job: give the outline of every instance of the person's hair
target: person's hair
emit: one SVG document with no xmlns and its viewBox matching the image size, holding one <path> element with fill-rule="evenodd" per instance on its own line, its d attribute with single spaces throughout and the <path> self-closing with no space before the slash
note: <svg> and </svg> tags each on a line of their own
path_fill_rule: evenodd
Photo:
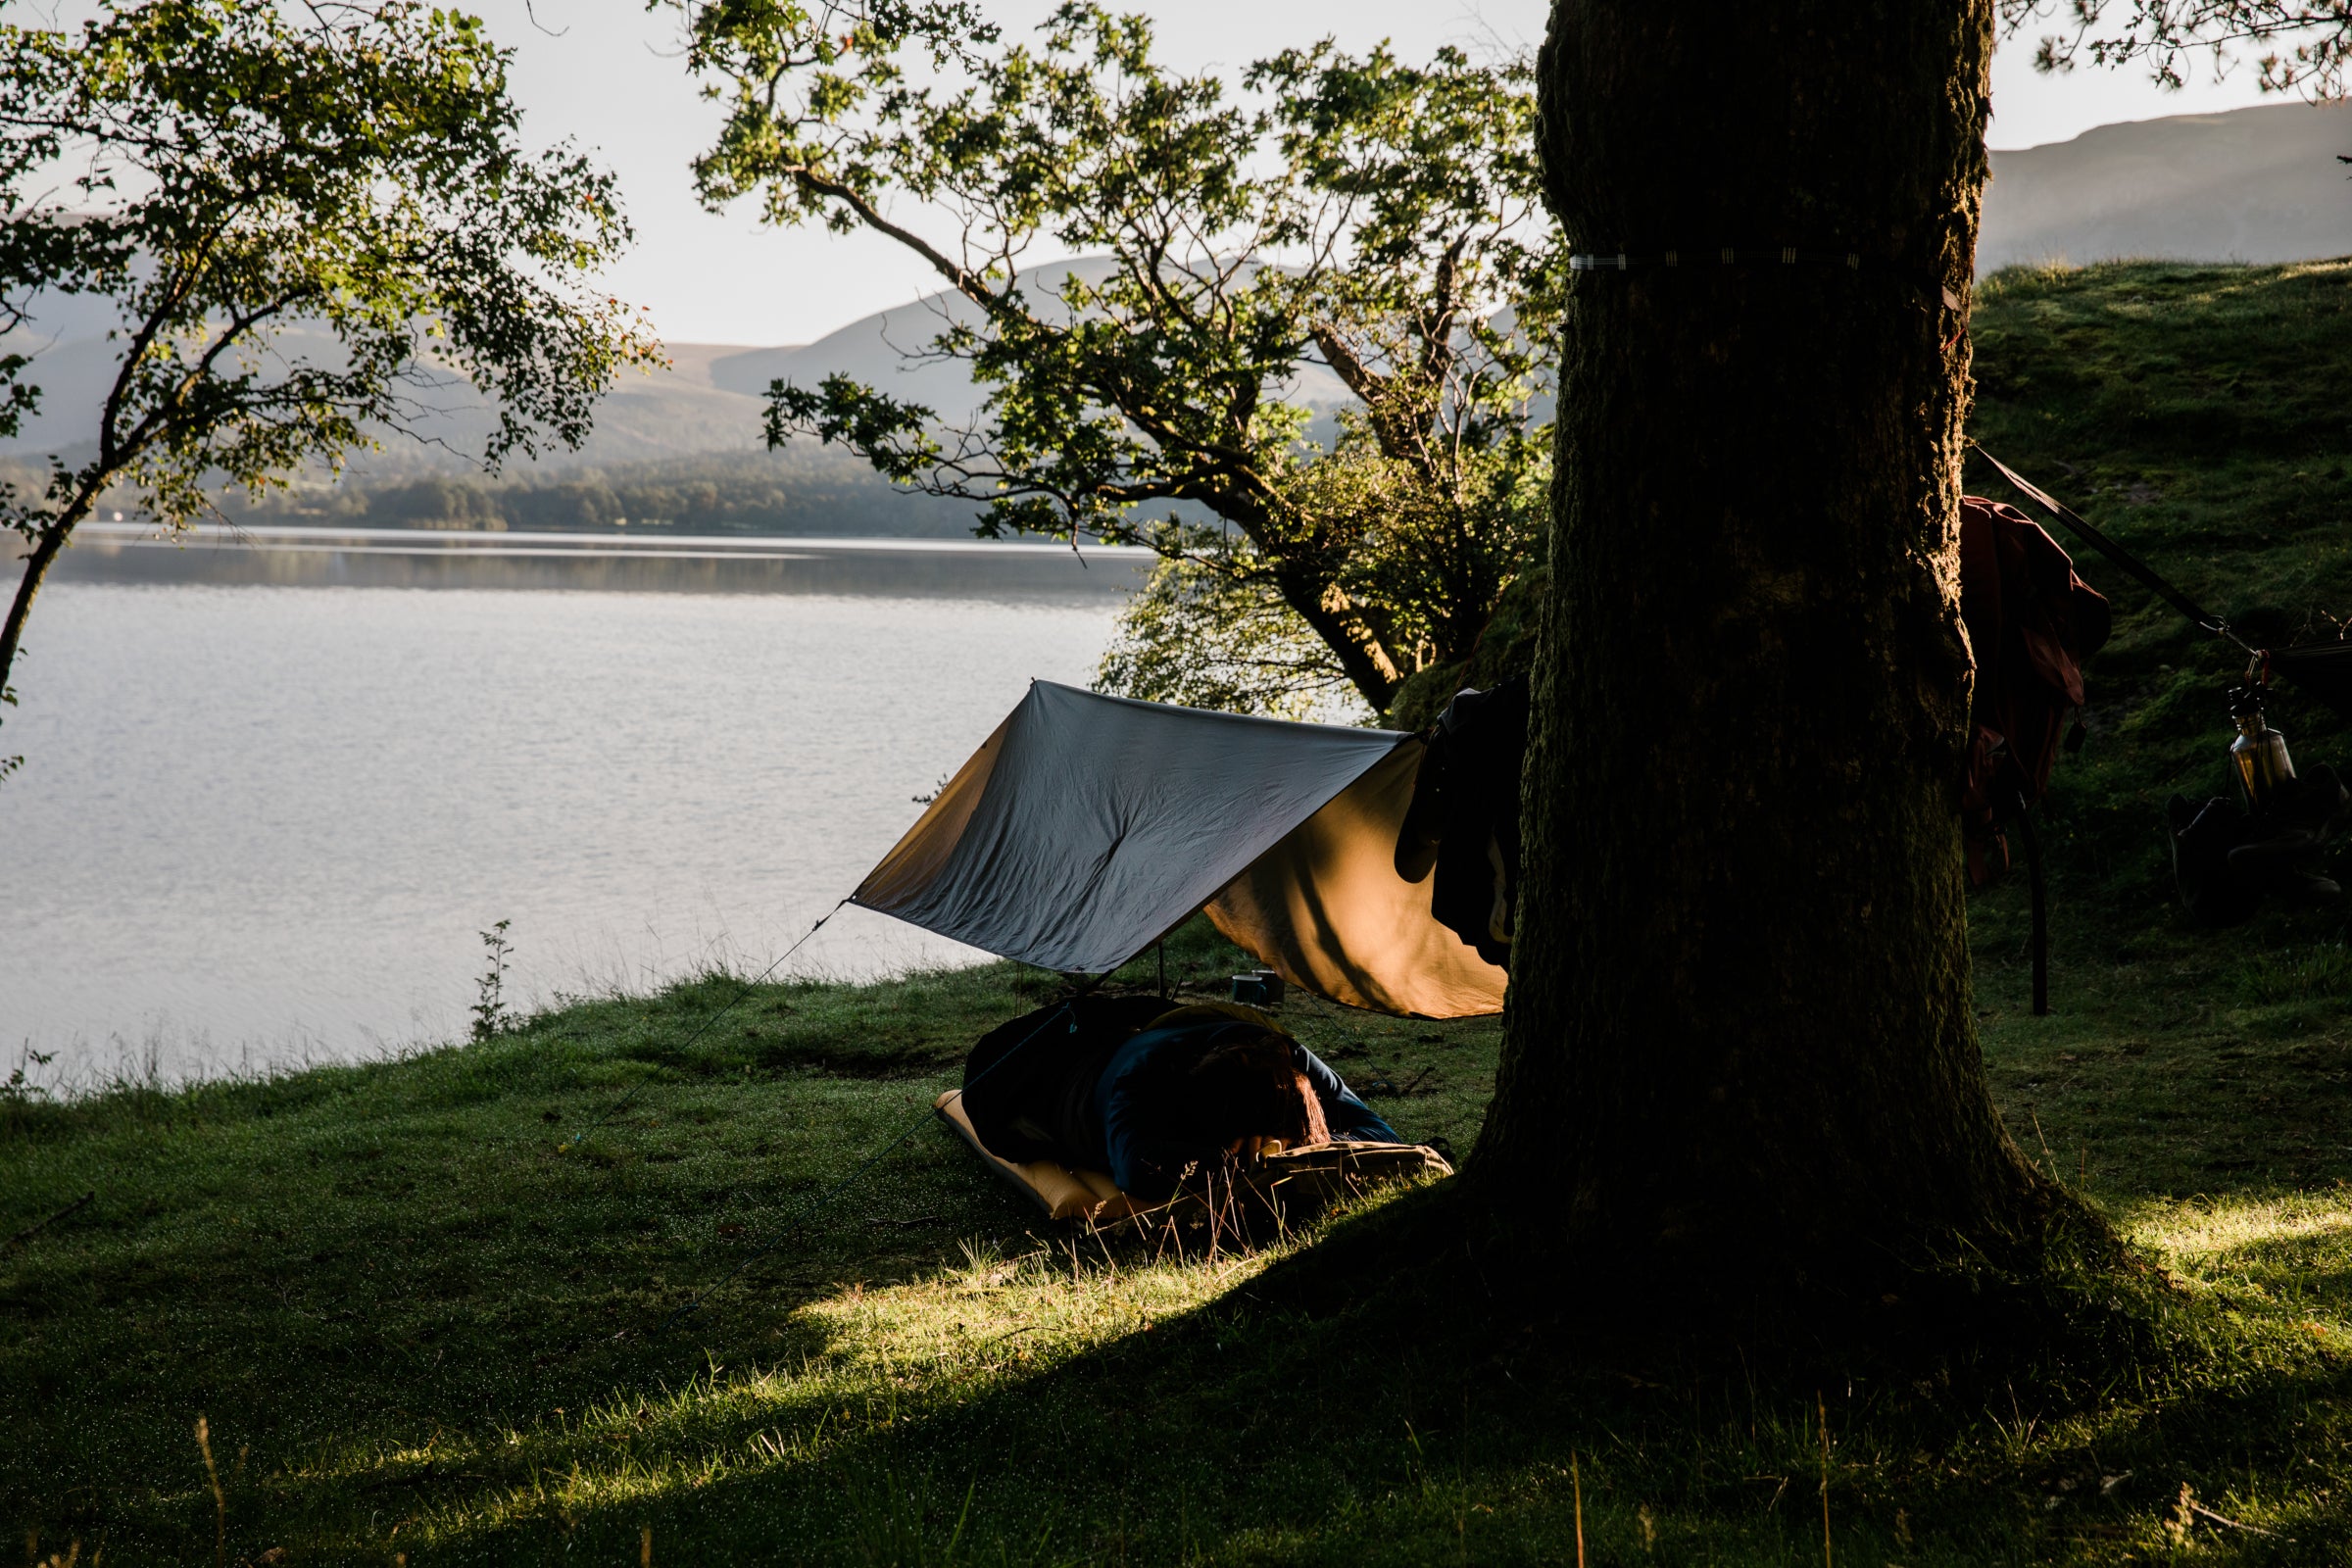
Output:
<svg viewBox="0 0 2352 1568">
<path fill-rule="evenodd" d="M 1172 1083 L 1166 1133 L 1184 1142 L 1219 1149 L 1245 1137 L 1278 1139 L 1291 1146 L 1328 1142 L 1331 1135 L 1317 1095 L 1297 1064 L 1292 1042 L 1278 1034 L 1253 1032 L 1218 1040 Z"/>
</svg>

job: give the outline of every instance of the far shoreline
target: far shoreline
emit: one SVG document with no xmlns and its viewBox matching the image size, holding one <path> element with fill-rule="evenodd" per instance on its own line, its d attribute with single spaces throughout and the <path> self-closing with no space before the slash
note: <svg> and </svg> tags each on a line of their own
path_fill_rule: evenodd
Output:
<svg viewBox="0 0 2352 1568">
<path fill-rule="evenodd" d="M 684 534 L 654 527 L 562 532 L 282 525 L 208 528 L 183 537 L 161 536 L 150 524 L 107 521 L 84 524 L 55 569 L 54 582 L 108 583 L 796 594 L 1008 600 L 1110 599 L 1141 587 L 1157 558 L 1144 548 L 955 538 L 804 536 L 775 533 Z"/>
</svg>

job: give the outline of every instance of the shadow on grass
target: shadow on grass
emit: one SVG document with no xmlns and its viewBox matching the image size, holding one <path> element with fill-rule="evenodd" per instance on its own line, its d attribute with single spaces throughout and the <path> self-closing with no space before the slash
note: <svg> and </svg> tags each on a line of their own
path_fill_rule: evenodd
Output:
<svg viewBox="0 0 2352 1568">
<path fill-rule="evenodd" d="M 261 1287 L 219 1247 L 156 1260 L 160 1284 L 200 1294 L 164 1312 L 161 1291 L 109 1306 L 198 1365 L 137 1421 L 100 1407 L 127 1385 L 96 1368 L 42 1419 L 58 1475 L 122 1475 L 120 1459 L 75 1445 L 148 1435 L 147 1494 L 44 1497 L 47 1539 L 111 1533 L 117 1556 L 198 1557 L 211 1550 L 212 1507 L 181 1405 L 209 1408 L 224 1470 L 232 1560 L 283 1549 L 286 1561 L 630 1561 L 650 1528 L 662 1562 L 1569 1561 L 1580 1517 L 1592 1561 L 1818 1561 L 1825 1503 L 1838 1561 L 2090 1560 L 2163 1548 L 2183 1483 L 2214 1512 L 2275 1533 L 2267 1537 L 2189 1519 L 2221 1561 L 2319 1562 L 2344 1535 L 2352 1375 L 2338 1347 L 2288 1318 L 2249 1319 L 2227 1302 L 2162 1294 L 2110 1306 L 2148 1333 L 2129 1356 L 2079 1347 L 1850 1365 L 1674 1340 L 1672 1312 L 1630 1340 L 1620 1312 L 1602 1335 L 1587 1305 L 1640 1300 L 1642 1283 L 1594 1273 L 1521 1280 L 1508 1243 L 1473 1256 L 1460 1187 L 1448 1182 L 1367 1208 L 1296 1256 L 1151 1276 L 1145 1259 L 1037 1241 L 958 1148 L 942 1139 L 914 1151 L 897 1179 L 937 1211 L 968 1181 L 970 1249 L 926 1233 L 887 1258 L 861 1225 L 827 1233 L 788 1280 L 723 1297 L 689 1333 L 612 1342 L 596 1298 L 500 1288 L 474 1298 L 493 1317 L 436 1339 L 414 1317 L 378 1326 L 240 1307 Z M 2335 1231 L 2288 1217 L 2259 1234 L 2217 1233 L 2214 1266 L 2311 1269 Z M 207 1336 L 240 1324 L 290 1376 L 276 1378 Z M 416 1258 L 431 1242 L 426 1230 L 384 1237 L 379 1256 Z M 589 1348 L 541 1366 L 525 1360 L 567 1333 Z"/>
<path fill-rule="evenodd" d="M 1331 1239 L 1180 1316 L 992 1378 L 946 1382 L 855 1411 L 814 1401 L 745 1410 L 697 1431 L 696 1440 L 753 1462 L 617 1496 L 613 1481 L 522 1498 L 496 1516 L 445 1520 L 436 1541 L 454 1559 L 509 1560 L 544 1549 L 617 1555 L 647 1530 L 679 1560 L 955 1561 L 1568 1561 L 1580 1526 L 1591 1560 L 1819 1561 L 1825 1518 L 1838 1560 L 1940 1563 L 2084 1558 L 2166 1545 L 2182 1488 L 2227 1518 L 2249 1475 L 2287 1476 L 2311 1447 L 2341 1448 L 2352 1364 L 2282 1326 L 2252 1327 L 2163 1292 L 2134 1307 L 2152 1340 L 2142 1355 L 2103 1356 L 2074 1346 L 1950 1348 L 1944 1356 L 1836 1371 L 1815 1359 L 1704 1348 L 1589 1336 L 1574 1312 L 1492 1284 L 1461 1250 L 1460 1194 L 1445 1184 L 1342 1222 Z M 2326 1562 L 2352 1525 L 2338 1492 L 2318 1484 L 2266 1498 L 2256 1531 L 2227 1530 L 2192 1512 L 2186 1528 L 2229 1560 Z M 1562 1282 L 1590 1298 L 1624 1282 Z"/>
<path fill-rule="evenodd" d="M 650 1527 L 658 1561 L 1571 1561 L 1580 1515 L 1591 1561 L 1821 1561 L 1824 1495 L 1837 1562 L 2101 1561 L 2170 1551 L 2180 1492 L 2268 1537 L 2188 1515 L 2187 1533 L 2217 1560 L 2306 1562 L 2352 1531 L 2352 1396 L 2336 1328 L 2349 1304 L 2330 1194 L 2278 1195 L 2255 1179 L 2155 1218 L 2191 1288 L 2155 1317 L 2136 1299 L 2105 1309 L 2144 1334 L 2135 1352 L 1987 1353 L 1903 1367 L 1676 1348 L 1665 1313 L 1647 1344 L 1612 1346 L 1581 1310 L 1640 1298 L 1647 1282 L 1596 1269 L 1558 1272 L 1528 1293 L 1508 1237 L 1479 1263 L 1450 1184 L 1351 1216 L 1296 1258 L 1153 1273 L 1118 1252 L 1069 1254 L 950 1137 L 917 1135 L 846 1196 L 822 1228 L 748 1274 L 684 1332 L 643 1334 L 925 1108 L 965 1038 L 1035 1000 L 994 971 L 969 971 L 897 1010 L 873 992 L 775 987 L 689 1042 L 730 989 L 716 978 L 639 1004 L 580 1004 L 485 1048 L 127 1107 L 82 1106 L 9 1148 L 8 1218 L 103 1184 L 101 1204 L 0 1263 L 0 1374 L 36 1413 L 0 1452 L 0 1503 L 52 1541 L 108 1539 L 113 1558 L 198 1559 L 212 1552 L 213 1503 L 189 1426 L 205 1410 L 221 1462 L 231 1560 L 633 1560 Z M 2204 1024 L 2169 1035 L 2113 1012 L 1993 1026 L 1987 1052 L 2013 1111 L 2035 1101 L 2058 1156 L 2138 1138 L 2124 1177 L 2143 1217 L 2242 1126 L 2226 1078 L 2268 1063 L 2210 1052 Z M 1300 1008 L 1300 1030 L 1335 1060 L 1439 1065 L 1460 1086 L 1409 1105 L 1468 1141 L 1484 1099 L 1492 1038 Z M 2178 1109 L 2181 1152 L 2137 1118 Z"/>
</svg>

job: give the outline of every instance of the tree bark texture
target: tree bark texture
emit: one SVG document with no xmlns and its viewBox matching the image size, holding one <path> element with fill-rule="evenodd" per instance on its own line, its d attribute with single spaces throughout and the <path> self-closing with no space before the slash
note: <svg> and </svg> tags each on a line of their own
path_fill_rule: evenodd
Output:
<svg viewBox="0 0 2352 1568">
<path fill-rule="evenodd" d="M 1990 1102 L 1971 1014 L 1958 796 L 1972 667 L 1958 612 L 1957 499 L 1970 361 L 1965 327 L 1989 108 L 1990 0 L 1803 0 L 1738 8 L 1663 0 L 1557 0 L 1540 66 L 1547 193 L 1576 252 L 1628 255 L 1633 269 L 1576 273 L 1565 334 L 1548 595 L 1525 791 L 1527 867 L 1501 1077 L 1470 1177 L 1496 1201 L 1538 1193 L 1546 1233 L 1574 1244 L 1704 1258 L 1764 1249 L 1811 1270 L 1867 1269 L 1915 1246 L 2034 1250 L 2053 1195 L 2015 1151 Z"/>
</svg>

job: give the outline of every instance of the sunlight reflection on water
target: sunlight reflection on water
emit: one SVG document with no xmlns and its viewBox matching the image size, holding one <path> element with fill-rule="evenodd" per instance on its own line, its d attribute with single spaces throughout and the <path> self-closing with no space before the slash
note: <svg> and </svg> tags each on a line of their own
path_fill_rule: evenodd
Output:
<svg viewBox="0 0 2352 1568">
<path fill-rule="evenodd" d="M 969 754 L 1036 677 L 1085 684 L 1108 637 L 1118 583 L 1097 570 L 1073 593 L 949 598 L 932 563 L 914 593 L 469 591 L 62 581 L 41 596 L 15 680 L 23 701 L 0 735 L 27 763 L 0 792 L 0 879 L 10 918 L 0 960 L 0 1073 L 25 1049 L 60 1054 L 45 1078 L 74 1084 L 152 1056 L 166 1077 L 373 1054 L 462 1036 L 481 960 L 480 929 L 510 917 L 518 1000 L 655 984 L 719 958 L 761 968 L 850 888 L 921 809 L 911 803 Z M 797 973 L 866 974 L 974 954 L 853 908 L 792 960 Z M 972 572 L 968 592 L 1004 592 Z"/>
</svg>

